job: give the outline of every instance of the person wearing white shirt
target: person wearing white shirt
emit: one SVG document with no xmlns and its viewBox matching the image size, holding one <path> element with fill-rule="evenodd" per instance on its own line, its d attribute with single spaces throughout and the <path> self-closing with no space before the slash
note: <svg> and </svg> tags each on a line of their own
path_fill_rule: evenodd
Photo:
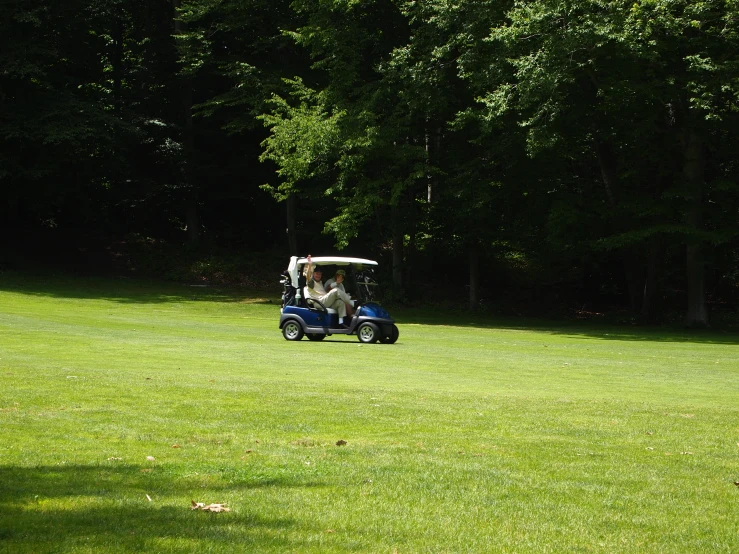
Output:
<svg viewBox="0 0 739 554">
<path fill-rule="evenodd" d="M 345 324 L 344 319 L 347 315 L 346 303 L 341 297 L 341 291 L 335 289 L 327 291 L 322 281 L 322 268 L 319 266 L 312 267 L 312 264 L 309 264 L 306 271 L 307 291 L 310 297 L 319 301 L 327 308 L 336 309 L 340 318 L 338 323 Z"/>
<path fill-rule="evenodd" d="M 353 307 L 354 303 L 350 296 L 346 292 L 343 284 L 345 277 L 345 271 L 341 269 L 336 271 L 334 278 L 330 279 L 326 282 L 325 287 L 329 291 L 338 289 L 340 298 L 345 302 L 347 313 L 349 317 L 353 317 Z"/>
</svg>

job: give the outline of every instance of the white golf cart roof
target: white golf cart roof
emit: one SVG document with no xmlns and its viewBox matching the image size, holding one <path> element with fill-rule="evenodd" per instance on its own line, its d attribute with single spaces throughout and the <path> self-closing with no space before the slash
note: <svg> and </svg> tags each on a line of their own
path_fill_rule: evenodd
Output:
<svg viewBox="0 0 739 554">
<path fill-rule="evenodd" d="M 376 261 L 359 258 L 335 256 L 319 256 L 317 257 L 311 257 L 311 263 L 318 265 L 329 265 L 346 266 L 350 265 L 365 266 L 375 266 L 379 265 Z M 300 258 L 292 255 L 288 269 L 293 287 L 298 288 L 298 270 L 308 263 L 307 258 Z M 302 294 L 299 290 L 297 294 Z"/>
<path fill-rule="evenodd" d="M 353 264 L 377 266 L 379 264 L 375 261 L 366 259 L 349 257 L 327 256 L 322 256 L 320 257 L 312 257 L 311 259 L 312 263 L 319 265 L 323 264 L 326 265 L 349 265 Z M 302 266 L 308 263 L 307 258 L 299 258 L 296 262 L 298 266 Z"/>
</svg>

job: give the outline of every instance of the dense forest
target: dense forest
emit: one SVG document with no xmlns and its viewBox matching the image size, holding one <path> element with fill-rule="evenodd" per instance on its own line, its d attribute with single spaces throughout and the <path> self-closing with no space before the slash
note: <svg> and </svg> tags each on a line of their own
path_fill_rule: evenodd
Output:
<svg viewBox="0 0 739 554">
<path fill-rule="evenodd" d="M 734 0 L 427 0 L 65 0 L 5 0 L 0 3 L 0 182 L 3 201 L 0 264 L 23 264 L 23 253 L 41 252 L 50 258 L 100 254 L 148 253 L 166 263 L 205 260 L 216 255 L 244 260 L 246 272 L 272 271 L 261 253 L 271 252 L 286 265 L 288 255 L 337 253 L 381 259 L 397 301 L 452 300 L 473 309 L 617 309 L 644 323 L 676 318 L 695 326 L 709 325 L 712 311 L 732 309 L 739 294 L 739 4 Z"/>
</svg>

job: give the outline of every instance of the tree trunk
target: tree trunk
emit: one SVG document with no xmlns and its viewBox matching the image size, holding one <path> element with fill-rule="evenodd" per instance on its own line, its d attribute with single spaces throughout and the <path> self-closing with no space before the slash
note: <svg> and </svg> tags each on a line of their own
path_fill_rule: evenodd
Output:
<svg viewBox="0 0 739 554">
<path fill-rule="evenodd" d="M 116 7 L 114 10 L 112 28 L 112 52 L 111 56 L 112 76 L 113 108 L 115 114 L 120 117 L 122 110 L 122 85 L 123 43 L 123 35 L 124 33 L 123 20 L 120 7 Z"/>
<path fill-rule="evenodd" d="M 687 292 L 687 311 L 685 320 L 685 324 L 691 327 L 704 327 L 708 326 L 708 317 L 707 308 L 705 300 L 705 273 L 702 249 L 699 244 L 689 244 L 686 251 Z"/>
<path fill-rule="evenodd" d="M 617 200 L 613 189 L 617 178 L 616 163 L 616 158 L 610 143 L 595 138 L 595 149 L 607 198 L 610 206 L 614 208 L 617 204 Z"/>
<path fill-rule="evenodd" d="M 286 231 L 288 239 L 288 247 L 291 256 L 298 255 L 297 230 L 296 229 L 296 197 L 294 193 L 290 193 L 286 199 L 287 223 Z"/>
<path fill-rule="evenodd" d="M 417 256 L 417 242 L 419 214 L 419 207 L 416 198 L 417 191 L 411 188 L 406 191 L 406 201 L 409 208 L 404 211 L 403 224 L 401 227 L 404 231 L 403 236 L 403 275 L 402 277 L 403 287 L 406 297 L 410 298 L 413 288 L 413 271 L 415 267 Z M 406 235 L 408 237 L 407 244 L 405 239 Z"/>
<path fill-rule="evenodd" d="M 425 130 L 425 164 L 427 169 L 426 173 L 427 193 L 427 204 L 430 205 L 432 200 L 432 179 L 431 174 L 428 170 L 431 164 L 431 146 L 430 148 L 431 141 L 429 132 L 428 127 L 428 116 L 426 119 L 427 126 Z"/>
<path fill-rule="evenodd" d="M 6 198 L 6 216 L 0 226 L 4 227 L 7 230 L 13 229 L 17 224 L 19 217 L 19 195 L 13 190 L 8 190 Z"/>
<path fill-rule="evenodd" d="M 479 250 L 477 241 L 471 241 L 469 249 L 469 307 L 470 311 L 476 311 L 479 306 Z"/>
<path fill-rule="evenodd" d="M 645 280 L 643 271 L 636 248 L 631 247 L 625 247 L 622 252 L 627 289 L 627 293 L 630 311 L 634 314 L 640 313 L 643 301 L 643 292 Z"/>
<path fill-rule="evenodd" d="M 695 132 L 687 132 L 683 140 L 684 160 L 683 176 L 686 188 L 686 199 L 688 203 L 685 219 L 687 224 L 695 230 L 699 230 L 702 218 L 702 191 L 704 175 L 704 160 L 705 148 L 701 137 Z M 687 305 L 685 324 L 692 327 L 704 327 L 708 325 L 708 315 L 705 297 L 705 271 L 703 251 L 703 246 L 698 238 L 689 238 L 686 247 Z"/>
<path fill-rule="evenodd" d="M 634 313 L 639 313 L 643 294 L 643 277 L 638 255 L 634 249 L 629 247 L 624 247 L 621 252 L 627 289 L 626 294 L 630 310 Z M 618 204 L 618 199 L 614 190 L 617 182 L 616 156 L 610 143 L 595 138 L 595 147 L 604 186 L 609 205 L 615 209 Z"/>
<path fill-rule="evenodd" d="M 393 237 L 392 245 L 393 251 L 393 264 L 392 268 L 393 280 L 393 288 L 397 294 L 403 295 L 403 284 L 404 236 L 403 227 L 401 223 L 402 219 L 399 206 L 392 206 Z"/>
<path fill-rule="evenodd" d="M 185 200 L 186 220 L 189 241 L 191 245 L 196 247 L 200 244 L 201 226 L 199 214 L 199 204 L 198 193 L 194 182 L 193 161 L 194 153 L 193 138 L 192 115 L 192 106 L 190 82 L 188 79 L 183 94 L 183 106 L 185 113 L 184 144 L 185 159 L 184 162 L 184 178 L 186 190 Z"/>
<path fill-rule="evenodd" d="M 653 323 L 657 321 L 659 309 L 659 281 L 664 245 L 662 240 L 658 238 L 653 238 L 650 243 L 647 265 L 647 271 L 640 314 L 640 320 L 645 323 Z"/>
<path fill-rule="evenodd" d="M 200 229 L 199 204 L 196 192 L 190 186 L 185 199 L 185 211 L 188 237 L 190 245 L 196 248 L 200 243 Z"/>
<path fill-rule="evenodd" d="M 185 192 L 185 214 L 188 238 L 191 245 L 196 247 L 200 245 L 201 225 L 199 214 L 199 202 L 193 169 L 194 147 L 194 134 L 192 114 L 192 80 L 186 77 L 181 83 L 181 96 L 182 116 L 181 120 L 183 125 L 182 137 L 184 149 L 184 167 L 183 176 Z M 175 9 L 174 18 L 174 25 L 175 33 L 179 34 L 186 29 L 176 10 L 181 6 L 181 0 L 172 0 Z"/>
<path fill-rule="evenodd" d="M 427 209 L 431 206 L 434 196 L 434 179 L 430 170 L 434 163 L 438 166 L 441 153 L 441 128 L 437 127 L 433 134 L 433 142 L 427 125 L 425 133 L 425 161 L 427 170 L 426 181 L 427 186 L 426 195 Z M 428 117 L 427 122 L 428 125 Z"/>
</svg>

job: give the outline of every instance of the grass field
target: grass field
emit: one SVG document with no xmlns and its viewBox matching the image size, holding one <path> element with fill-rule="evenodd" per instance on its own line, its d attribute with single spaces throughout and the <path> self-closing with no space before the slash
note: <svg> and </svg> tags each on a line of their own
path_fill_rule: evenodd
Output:
<svg viewBox="0 0 739 554">
<path fill-rule="evenodd" d="M 691 334 L 673 330 L 478 320 L 452 315 L 396 311 L 401 337 L 396 345 L 361 345 L 355 337 L 332 337 L 323 342 L 285 342 L 277 327 L 279 309 L 277 296 L 110 279 L 37 277 L 5 272 L 0 283 L 0 553 L 153 552 L 399 552 L 657 552 L 662 553 L 739 552 L 739 368 L 739 339 L 726 332 Z M 227 504 L 230 513 L 210 513 L 189 510 L 191 501 Z"/>
</svg>

